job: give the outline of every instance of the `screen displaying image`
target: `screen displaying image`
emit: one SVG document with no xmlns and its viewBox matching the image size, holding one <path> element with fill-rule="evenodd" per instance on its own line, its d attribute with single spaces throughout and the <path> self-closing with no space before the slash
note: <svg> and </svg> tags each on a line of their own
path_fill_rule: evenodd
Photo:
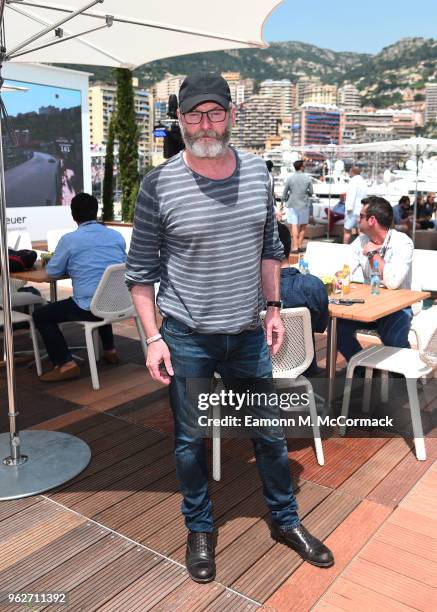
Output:
<svg viewBox="0 0 437 612">
<path fill-rule="evenodd" d="M 2 91 L 3 98 L 10 121 L 2 120 L 4 156 L 5 160 L 6 208 L 64 205 L 68 207 L 75 194 L 83 191 L 82 126 L 81 117 L 81 92 L 76 90 L 11 80 L 7 80 Z"/>
</svg>

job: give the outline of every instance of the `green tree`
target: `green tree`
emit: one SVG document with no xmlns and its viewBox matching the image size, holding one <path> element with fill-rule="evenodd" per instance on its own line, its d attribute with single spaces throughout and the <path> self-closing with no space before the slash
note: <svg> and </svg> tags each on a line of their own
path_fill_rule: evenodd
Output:
<svg viewBox="0 0 437 612">
<path fill-rule="evenodd" d="M 114 113 L 110 120 L 108 132 L 108 137 L 106 149 L 103 189 L 103 204 L 102 221 L 112 221 L 114 218 L 114 198 L 113 187 L 114 179 L 113 175 L 114 157 L 114 143 L 115 135 L 116 117 Z"/>
<path fill-rule="evenodd" d="M 117 68 L 117 133 L 119 144 L 119 167 L 122 196 L 121 204 L 123 221 L 132 221 L 133 217 L 135 202 L 139 186 L 138 159 L 138 131 L 136 120 L 134 102 L 134 93 L 132 83 L 132 73 L 127 69 Z"/>
</svg>

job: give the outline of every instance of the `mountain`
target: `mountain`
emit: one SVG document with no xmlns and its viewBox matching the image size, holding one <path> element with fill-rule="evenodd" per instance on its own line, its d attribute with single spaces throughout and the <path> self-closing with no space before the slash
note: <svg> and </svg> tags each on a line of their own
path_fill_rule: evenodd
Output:
<svg viewBox="0 0 437 612">
<path fill-rule="evenodd" d="M 266 79 L 284 79 L 297 80 L 299 76 L 308 75 L 320 76 L 325 82 L 334 82 L 342 79 L 345 71 L 352 70 L 367 60 L 368 55 L 345 52 L 336 52 L 308 44 L 297 42 L 274 42 L 266 49 L 245 49 L 194 54 L 161 60 L 147 64 L 140 68 L 139 72 L 146 82 L 150 83 L 160 79 L 168 72 L 175 74 L 185 74 L 198 70 L 207 70 L 220 72 L 227 71 L 239 71 L 243 78 L 253 78 L 258 81 Z"/>
<path fill-rule="evenodd" d="M 341 85 L 345 82 L 352 82 L 359 88 L 365 102 L 379 101 L 380 105 L 400 97 L 400 91 L 407 87 L 421 88 L 428 79 L 437 77 L 437 40 L 417 37 L 404 39 L 384 48 L 376 55 L 348 52 L 337 52 L 301 42 L 274 42 L 266 49 L 244 49 L 193 54 L 164 59 L 146 64 L 137 69 L 134 74 L 140 78 L 143 85 L 148 86 L 163 78 L 167 72 L 174 74 L 187 74 L 203 70 L 218 72 L 237 71 L 241 73 L 242 78 L 253 78 L 259 82 L 265 79 L 278 79 L 287 78 L 295 82 L 300 76 L 319 76 L 324 83 Z M 96 80 L 115 80 L 114 71 L 106 68 L 92 68 Z M 91 67 L 75 67 L 89 70 Z"/>
</svg>

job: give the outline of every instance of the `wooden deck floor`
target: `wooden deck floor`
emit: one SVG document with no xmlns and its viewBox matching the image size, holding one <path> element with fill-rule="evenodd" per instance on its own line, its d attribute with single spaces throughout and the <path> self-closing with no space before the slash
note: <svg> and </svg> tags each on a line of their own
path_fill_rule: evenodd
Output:
<svg viewBox="0 0 437 612">
<path fill-rule="evenodd" d="M 324 440 L 325 466 L 317 465 L 311 439 L 289 440 L 290 468 L 294 476 L 300 513 L 305 525 L 332 547 L 337 561 L 334 567 L 323 571 L 302 562 L 299 556 L 270 538 L 268 518 L 249 440 L 222 440 L 223 480 L 210 483 L 218 532 L 216 581 L 208 585 L 194 585 L 184 569 L 185 528 L 182 520 L 173 460 L 172 421 L 166 393 L 146 375 L 133 326 L 118 324 L 116 332 L 122 365 L 100 367 L 101 391 L 92 392 L 87 367 L 78 381 L 49 386 L 39 382 L 33 370 L 23 366 L 16 368 L 17 390 L 21 428 L 52 429 L 71 433 L 85 440 L 92 448 L 92 461 L 86 470 L 71 482 L 47 494 L 0 504 L 0 592 L 23 592 L 68 591 L 68 610 L 250 610 L 262 607 L 272 610 L 300 610 L 437 609 L 437 521 L 436 512 L 437 456 L 435 387 L 425 390 L 428 461 L 417 462 L 410 439 L 399 437 L 331 437 Z M 6 432 L 6 410 L 2 383 L 1 430 Z M 325 337 L 318 337 L 319 364 L 323 361 Z M 27 609 L 3 603 L 0 610 Z M 396 412 L 406 413 L 406 406 L 399 405 Z M 45 609 L 42 604 L 31 609 Z"/>
</svg>

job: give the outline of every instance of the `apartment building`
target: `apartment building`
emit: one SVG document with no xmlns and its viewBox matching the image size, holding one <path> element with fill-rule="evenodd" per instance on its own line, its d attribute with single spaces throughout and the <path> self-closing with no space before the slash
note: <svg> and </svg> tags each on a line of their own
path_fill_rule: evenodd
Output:
<svg viewBox="0 0 437 612">
<path fill-rule="evenodd" d="M 90 140 L 91 146 L 106 145 L 108 137 L 108 133 L 110 120 L 113 113 L 116 109 L 116 85 L 111 83 L 97 83 L 89 87 L 89 108 L 90 130 Z M 140 155 L 145 165 L 150 163 L 152 147 L 153 109 L 151 95 L 149 91 L 138 87 L 138 80 L 133 78 L 135 111 L 139 133 L 139 142 L 138 146 Z"/>
<path fill-rule="evenodd" d="M 276 80 L 269 79 L 261 82 L 259 93 L 260 95 L 274 98 L 277 102 L 279 106 L 280 117 L 290 116 L 292 110 L 295 106 L 296 100 L 296 89 L 288 79 Z"/>
<path fill-rule="evenodd" d="M 321 145 L 342 143 L 341 120 L 341 113 L 337 106 L 333 105 L 310 105 L 304 104 L 297 110 L 293 111 L 292 115 L 291 134 L 291 144 L 297 146 L 302 146 L 310 144 L 317 144 Z"/>
<path fill-rule="evenodd" d="M 437 121 L 437 82 L 435 83 L 427 83 L 425 89 L 425 122 L 433 121 Z"/>
<path fill-rule="evenodd" d="M 253 96 L 237 108 L 237 124 L 234 128 L 232 134 L 232 142 L 236 144 L 239 148 L 257 153 L 261 153 L 264 151 L 265 143 L 268 138 L 277 134 L 280 121 L 280 106 L 277 99 L 267 96 L 258 95 Z"/>
<path fill-rule="evenodd" d="M 337 106 L 345 108 L 359 108 L 361 105 L 361 99 L 359 91 L 355 85 L 351 84 L 346 84 L 339 88 L 338 87 L 337 98 Z"/>
</svg>

